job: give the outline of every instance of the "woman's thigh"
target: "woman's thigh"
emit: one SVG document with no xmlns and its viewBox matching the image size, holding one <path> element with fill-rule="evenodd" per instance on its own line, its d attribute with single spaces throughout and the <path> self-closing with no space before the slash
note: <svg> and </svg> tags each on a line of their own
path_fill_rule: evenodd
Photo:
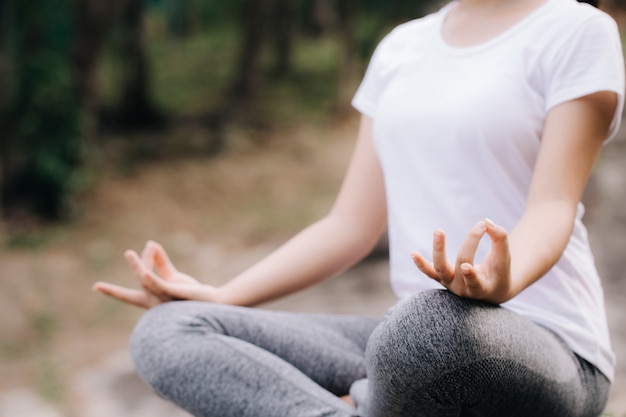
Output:
<svg viewBox="0 0 626 417">
<path fill-rule="evenodd" d="M 142 317 L 131 338 L 131 350 L 138 374 L 160 394 L 196 415 L 207 416 L 264 416 L 292 415 L 313 416 L 321 415 L 338 416 L 351 415 L 350 409 L 335 396 L 346 394 L 354 381 L 365 376 L 364 352 L 369 336 L 380 320 L 359 317 L 290 313 L 212 304 L 208 303 L 184 301 L 167 303 L 150 310 Z"/>
<path fill-rule="evenodd" d="M 444 416 L 537 416 L 593 417 L 600 414 L 608 393 L 609 383 L 595 368 L 577 356 L 553 333 L 504 308 L 460 298 L 447 291 L 428 291 L 412 297 L 395 307 L 373 334 L 367 349 L 367 380 L 354 385 L 353 394 L 359 404 L 359 410 L 365 417 Z"/>
</svg>

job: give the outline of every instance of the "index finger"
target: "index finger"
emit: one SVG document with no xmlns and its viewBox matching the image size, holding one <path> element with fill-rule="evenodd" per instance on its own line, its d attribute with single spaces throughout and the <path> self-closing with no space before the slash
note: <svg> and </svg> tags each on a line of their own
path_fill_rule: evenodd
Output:
<svg viewBox="0 0 626 417">
<path fill-rule="evenodd" d="M 133 271 L 141 283 L 144 272 L 149 271 L 146 266 L 142 261 L 138 254 L 132 250 L 127 250 L 124 254 L 124 256 Z"/>
<path fill-rule="evenodd" d="M 487 228 L 487 224 L 483 219 L 473 226 L 459 249 L 456 261 L 457 270 L 462 264 L 467 263 L 473 265 L 474 263 L 474 258 L 478 248 L 480 241 L 486 232 Z"/>
<path fill-rule="evenodd" d="M 492 242 L 492 250 L 501 258 L 505 258 L 510 256 L 510 252 L 508 240 L 508 233 L 506 229 L 501 226 L 496 225 L 492 220 L 486 219 L 487 228 L 486 232 L 489 236 Z"/>
<path fill-rule="evenodd" d="M 161 284 L 162 278 L 157 275 L 152 271 L 148 270 L 134 251 L 126 251 L 126 258 L 138 279 L 144 289 L 154 295 L 161 299 L 170 297 L 168 293 L 164 292 Z M 158 270 L 158 263 L 157 265 L 157 272 Z"/>
<path fill-rule="evenodd" d="M 153 270 L 154 268 L 154 260 L 155 248 L 153 244 L 152 245 L 150 241 L 148 241 L 145 246 L 141 254 L 140 258 L 143 263 L 148 270 Z"/>
<path fill-rule="evenodd" d="M 154 249 L 154 260 L 156 269 L 158 273 L 162 278 L 166 279 L 170 278 L 178 272 L 170 260 L 168 256 L 163 247 L 159 244 L 155 242 L 150 242 Z"/>
</svg>

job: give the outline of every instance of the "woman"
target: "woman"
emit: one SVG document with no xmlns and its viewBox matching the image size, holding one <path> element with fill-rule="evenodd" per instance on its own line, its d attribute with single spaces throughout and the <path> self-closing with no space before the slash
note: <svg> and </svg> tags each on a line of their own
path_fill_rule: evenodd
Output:
<svg viewBox="0 0 626 417">
<path fill-rule="evenodd" d="M 176 270 L 159 244 L 148 242 L 141 256 L 130 250 L 125 254 L 144 288 L 140 291 L 98 282 L 95 289 L 123 301 L 150 309 L 132 334 L 131 350 L 139 375 L 160 394 L 196 416 L 508 416 L 598 417 L 606 403 L 614 366 L 605 317 L 602 291 L 581 219 L 583 211 L 579 201 L 593 165 L 604 143 L 615 135 L 622 113 L 624 82 L 621 45 L 615 23 L 604 12 L 572 0 L 461 0 L 421 19 L 399 26 L 380 43 L 352 104 L 362 113 L 357 145 L 342 187 L 332 211 L 267 257 L 220 288 L 202 284 Z M 391 284 L 400 300 L 382 320 L 275 312 L 247 308 L 313 285 L 355 264 L 370 251 L 386 226 L 390 230 Z"/>
</svg>

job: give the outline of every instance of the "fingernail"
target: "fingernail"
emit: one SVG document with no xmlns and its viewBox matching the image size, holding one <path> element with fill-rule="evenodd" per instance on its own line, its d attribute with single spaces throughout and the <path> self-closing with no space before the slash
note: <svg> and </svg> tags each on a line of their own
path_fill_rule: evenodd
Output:
<svg viewBox="0 0 626 417">
<path fill-rule="evenodd" d="M 495 227 L 496 225 L 491 219 L 487 218 L 485 218 L 484 221 L 488 226 Z"/>
<path fill-rule="evenodd" d="M 467 265 L 463 264 L 462 266 L 461 264 L 461 269 L 464 275 L 469 275 L 471 271 L 471 268 Z"/>
</svg>

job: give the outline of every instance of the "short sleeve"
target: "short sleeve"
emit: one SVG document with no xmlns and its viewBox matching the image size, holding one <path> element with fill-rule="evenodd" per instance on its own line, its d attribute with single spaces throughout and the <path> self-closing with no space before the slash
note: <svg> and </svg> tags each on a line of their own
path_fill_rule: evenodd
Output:
<svg viewBox="0 0 626 417">
<path fill-rule="evenodd" d="M 366 116 L 373 117 L 376 111 L 378 101 L 380 96 L 384 89 L 385 83 L 384 74 L 385 62 L 389 60 L 389 42 L 390 34 L 381 41 L 376 48 L 373 54 L 363 79 L 353 98 L 352 103 L 353 107 Z"/>
<path fill-rule="evenodd" d="M 619 32 L 616 24 L 610 16 L 600 13 L 586 21 L 567 41 L 565 45 L 561 45 L 548 62 L 546 94 L 546 111 L 559 104 L 597 92 L 604 91 L 616 92 L 618 96 L 618 105 L 609 132 L 607 141 L 613 138 L 617 132 L 621 119 L 624 103 L 624 60 Z"/>
<path fill-rule="evenodd" d="M 352 105 L 363 114 L 374 118 L 380 99 L 390 83 L 394 80 L 398 72 L 407 65 L 419 61 L 424 54 L 432 45 L 432 37 L 437 28 L 438 20 L 446 9 L 452 6 L 452 2 L 438 12 L 400 24 L 384 37 L 377 46 L 373 54 L 364 77 L 352 101 Z"/>
</svg>

